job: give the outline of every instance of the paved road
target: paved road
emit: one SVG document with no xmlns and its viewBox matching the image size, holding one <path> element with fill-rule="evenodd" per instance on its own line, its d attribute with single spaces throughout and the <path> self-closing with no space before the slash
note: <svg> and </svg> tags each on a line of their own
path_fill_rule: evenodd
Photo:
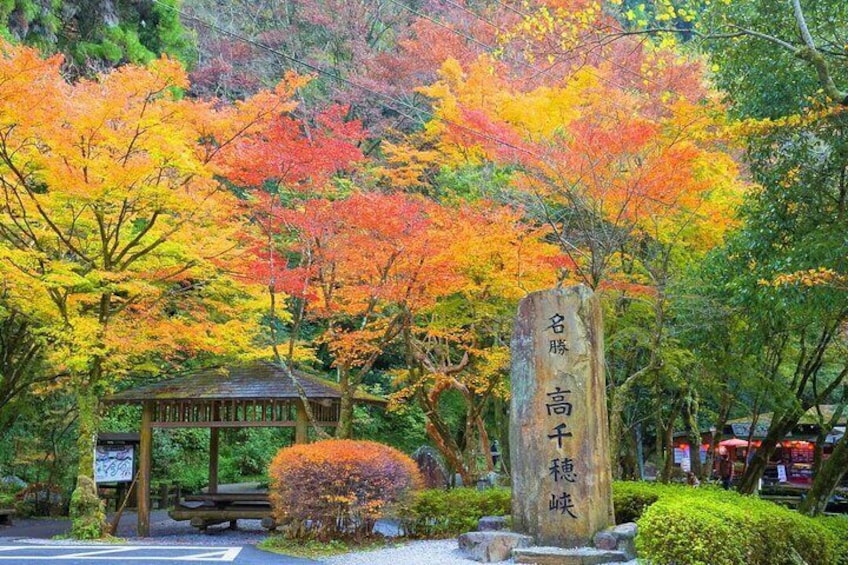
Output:
<svg viewBox="0 0 848 565">
<path fill-rule="evenodd" d="M 316 561 L 268 553 L 251 546 L 217 546 L 131 545 L 111 545 L 101 544 L 93 545 L 69 544 L 65 545 L 16 543 L 0 538 L 0 565 L 10 564 L 19 565 L 40 565 L 46 563 L 52 563 L 58 565 L 173 565 L 195 563 L 246 565 L 305 565 L 321 563 Z"/>
</svg>

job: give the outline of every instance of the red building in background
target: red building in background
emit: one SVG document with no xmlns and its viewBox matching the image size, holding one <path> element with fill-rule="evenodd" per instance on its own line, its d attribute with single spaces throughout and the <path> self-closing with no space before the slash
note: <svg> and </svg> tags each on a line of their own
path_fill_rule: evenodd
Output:
<svg viewBox="0 0 848 565">
<path fill-rule="evenodd" d="M 778 484 L 804 486 L 811 484 L 817 444 L 821 446 L 821 455 L 823 460 L 829 456 L 835 443 L 845 434 L 847 417 L 844 413 L 830 433 L 823 434 L 820 421 L 831 422 L 836 409 L 836 405 L 824 405 L 819 407 L 821 417 L 814 407 L 804 415 L 797 426 L 781 442 L 772 457 L 763 479 L 765 484 Z M 741 418 L 728 421 L 723 429 L 717 449 L 719 454 L 727 452 L 734 463 L 737 477 L 744 468 L 745 462 L 755 451 L 765 437 L 771 422 L 772 413 L 760 414 L 754 426 L 751 418 Z M 688 471 L 691 449 L 685 434 L 675 435 L 674 446 L 674 463 L 684 471 Z M 698 448 L 702 462 L 706 462 L 716 431 L 701 431 L 701 444 Z M 716 456 L 713 460 L 715 464 L 720 457 Z"/>
</svg>

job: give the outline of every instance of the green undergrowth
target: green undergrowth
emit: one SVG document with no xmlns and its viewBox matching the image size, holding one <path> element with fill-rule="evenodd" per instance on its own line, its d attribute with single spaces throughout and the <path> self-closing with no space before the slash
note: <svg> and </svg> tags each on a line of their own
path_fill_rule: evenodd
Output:
<svg viewBox="0 0 848 565">
<path fill-rule="evenodd" d="M 499 487 L 481 490 L 472 488 L 438 489 L 429 489 L 416 493 L 411 503 L 407 506 L 401 509 L 400 516 L 403 528 L 410 537 L 425 538 L 436 538 L 453 537 L 465 532 L 476 530 L 479 519 L 484 516 L 508 516 L 511 512 L 511 491 L 507 488 Z"/>
</svg>

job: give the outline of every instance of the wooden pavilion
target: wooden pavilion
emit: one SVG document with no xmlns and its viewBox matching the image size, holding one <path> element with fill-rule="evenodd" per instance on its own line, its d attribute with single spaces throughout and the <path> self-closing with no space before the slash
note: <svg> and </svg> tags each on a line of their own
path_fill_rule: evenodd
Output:
<svg viewBox="0 0 848 565">
<path fill-rule="evenodd" d="M 140 432 L 138 490 L 138 536 L 150 536 L 150 501 L 152 428 L 210 428 L 208 501 L 214 504 L 228 520 L 256 517 L 256 507 L 242 506 L 224 508 L 221 503 L 234 502 L 218 494 L 219 428 L 268 427 L 295 427 L 295 443 L 307 443 L 309 422 L 304 404 L 293 380 L 287 371 L 272 363 L 260 362 L 242 366 L 214 368 L 116 393 L 106 398 L 105 402 L 113 404 L 139 404 L 143 407 Z M 292 371 L 306 396 L 317 424 L 323 427 L 336 427 L 339 421 L 341 393 L 336 383 L 301 371 Z M 360 393 L 354 398 L 358 402 L 384 404 L 385 400 L 376 396 Z"/>
</svg>

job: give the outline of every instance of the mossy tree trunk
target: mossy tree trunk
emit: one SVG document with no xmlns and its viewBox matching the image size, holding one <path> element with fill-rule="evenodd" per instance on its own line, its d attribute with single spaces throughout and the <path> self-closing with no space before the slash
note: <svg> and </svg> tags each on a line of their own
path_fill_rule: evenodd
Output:
<svg viewBox="0 0 848 565">
<path fill-rule="evenodd" d="M 815 516 L 824 512 L 828 500 L 848 470 L 848 435 L 845 435 L 836 445 L 830 457 L 823 462 L 815 477 L 811 488 L 799 507 L 799 511 L 810 516 Z"/>
<path fill-rule="evenodd" d="M 769 461 L 775 450 L 778 443 L 784 439 L 797 423 L 803 414 L 803 410 L 798 405 L 781 414 L 776 414 L 770 426 L 766 436 L 752 458 L 740 480 L 738 487 L 739 492 L 746 494 L 751 494 L 755 492 L 764 473 Z"/>
<path fill-rule="evenodd" d="M 697 477 L 702 476 L 702 467 L 700 453 L 700 449 L 702 442 L 698 422 L 699 403 L 696 391 L 690 391 L 682 405 L 684 424 L 690 448 L 690 468 L 692 473 Z"/>
<path fill-rule="evenodd" d="M 94 478 L 95 466 L 95 453 L 99 419 L 98 414 L 99 400 L 93 386 L 79 386 L 77 393 L 78 414 L 78 438 L 77 442 L 79 458 L 77 484 L 71 498 L 70 509 L 70 516 L 72 520 L 71 536 L 78 539 L 98 539 L 104 536 L 105 528 L 105 516 L 103 504 L 98 496 Z"/>
</svg>

